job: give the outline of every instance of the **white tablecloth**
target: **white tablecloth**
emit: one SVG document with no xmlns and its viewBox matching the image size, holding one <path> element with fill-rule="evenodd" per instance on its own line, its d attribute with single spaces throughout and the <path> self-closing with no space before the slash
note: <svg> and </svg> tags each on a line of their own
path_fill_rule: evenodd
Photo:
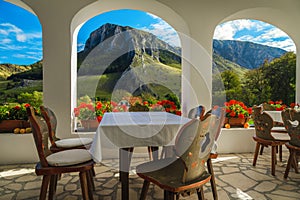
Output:
<svg viewBox="0 0 300 200">
<path fill-rule="evenodd" d="M 191 120 L 190 119 L 165 112 L 111 112 L 109 113 L 105 113 L 101 122 L 96 132 L 90 151 L 93 157 L 96 162 L 101 162 L 106 149 L 108 153 L 109 150 L 130 147 L 153 146 L 162 146 L 170 144 L 174 144 L 174 138 L 176 138 L 177 133 L 181 126 Z"/>
</svg>

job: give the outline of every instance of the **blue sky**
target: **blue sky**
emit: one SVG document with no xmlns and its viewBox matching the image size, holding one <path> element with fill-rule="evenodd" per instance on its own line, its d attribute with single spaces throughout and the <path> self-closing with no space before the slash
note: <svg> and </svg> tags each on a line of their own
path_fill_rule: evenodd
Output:
<svg viewBox="0 0 300 200">
<path fill-rule="evenodd" d="M 4 1 L 0 0 L 0 64 L 5 63 L 24 65 L 31 64 L 42 59 L 42 31 L 41 26 L 36 16 L 18 7 Z M 129 10 L 121 10 L 119 11 L 111 11 L 95 17 L 86 22 L 82 27 L 78 34 L 78 50 L 82 49 L 86 40 L 91 32 L 106 23 L 112 23 L 124 26 L 129 26 L 150 32 L 157 36 L 163 40 L 174 46 L 180 46 L 180 44 L 177 33 L 163 20 L 151 14 L 139 11 Z M 288 51 L 296 51 L 294 43 L 285 33 L 273 26 L 260 21 L 250 20 L 246 20 L 231 21 L 220 25 L 215 29 L 214 39 L 248 41 L 284 49 Z"/>
</svg>

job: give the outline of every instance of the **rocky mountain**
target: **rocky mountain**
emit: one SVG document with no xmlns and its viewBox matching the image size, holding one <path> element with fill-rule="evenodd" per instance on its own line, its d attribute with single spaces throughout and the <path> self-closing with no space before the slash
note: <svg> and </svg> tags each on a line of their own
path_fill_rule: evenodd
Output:
<svg viewBox="0 0 300 200">
<path fill-rule="evenodd" d="M 171 46 L 158 38 L 153 34 L 126 26 L 122 26 L 106 23 L 91 33 L 85 44 L 84 50 L 78 53 L 78 70 L 80 75 L 107 73 L 123 72 L 130 67 L 142 66 L 150 62 L 180 67 L 181 59 L 180 54 L 180 50 Z"/>
<path fill-rule="evenodd" d="M 258 44 L 250 42 L 246 42 L 231 40 L 213 40 L 213 49 L 214 53 L 222 57 L 226 60 L 228 60 L 241 66 L 248 69 L 253 69 L 257 68 L 263 64 L 265 60 L 271 61 L 275 58 L 278 58 L 286 52 L 285 50 L 268 46 Z"/>
<path fill-rule="evenodd" d="M 154 96 L 163 96 L 161 86 L 168 88 L 178 96 L 180 96 L 180 89 L 181 69 L 181 58 L 179 49 L 171 46 L 158 38 L 153 34 L 126 26 L 121 26 L 107 23 L 91 33 L 85 44 L 84 50 L 78 53 L 78 76 L 81 77 L 105 75 L 110 81 L 108 88 L 105 80 L 101 80 L 97 88 L 109 94 L 114 91 L 125 91 L 138 95 L 145 92 Z M 88 91 L 84 87 L 83 92 Z M 89 83 L 89 80 L 84 81 Z M 154 85 L 158 86 L 152 87 Z M 160 91 L 155 91 L 159 89 Z"/>
</svg>

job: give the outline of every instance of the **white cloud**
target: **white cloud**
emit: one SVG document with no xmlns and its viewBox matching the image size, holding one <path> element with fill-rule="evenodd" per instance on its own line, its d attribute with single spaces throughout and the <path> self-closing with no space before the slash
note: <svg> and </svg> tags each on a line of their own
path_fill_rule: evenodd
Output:
<svg viewBox="0 0 300 200">
<path fill-rule="evenodd" d="M 26 46 L 22 46 L 13 44 L 0 44 L 0 49 L 9 50 L 15 50 L 16 51 L 21 50 L 26 48 Z"/>
<path fill-rule="evenodd" d="M 1 40 L 1 43 L 4 44 L 8 44 L 12 42 L 12 40 L 10 39 L 5 38 Z"/>
<path fill-rule="evenodd" d="M 41 60 L 42 56 L 38 54 L 34 54 L 34 55 L 29 52 L 26 52 L 23 54 L 24 53 L 20 54 L 13 54 L 12 56 L 16 58 L 26 59 Z"/>
<path fill-rule="evenodd" d="M 12 33 L 16 35 L 16 37 L 17 41 L 21 42 L 25 42 L 27 38 L 26 37 L 26 36 L 23 31 L 24 30 L 22 30 L 16 26 L 12 24 L 8 23 L 4 23 L 0 24 L 4 29 L 0 29 L 6 34 L 4 35 L 8 35 Z"/>
<path fill-rule="evenodd" d="M 180 43 L 179 37 L 176 31 L 168 24 L 166 22 L 159 18 L 157 18 L 158 20 L 158 22 L 150 25 L 151 26 L 145 27 L 140 28 L 145 31 L 149 32 L 157 36 L 157 37 L 173 46 L 178 46 L 182 45 Z"/>
<path fill-rule="evenodd" d="M 152 18 L 155 19 L 160 19 L 160 20 L 162 19 L 157 16 L 153 14 L 147 12 L 146 14 Z"/>
<path fill-rule="evenodd" d="M 223 24 L 216 27 L 214 35 L 214 39 L 223 40 L 233 40 L 233 36 L 235 35 L 236 31 L 232 25 L 228 23 L 224 24 Z"/>
<path fill-rule="evenodd" d="M 227 22 L 221 24 L 216 27 L 214 35 L 214 39 L 225 40 L 231 40 L 235 39 L 235 36 L 238 32 L 246 29 L 247 30 L 251 30 L 260 31 L 264 28 L 263 27 L 261 23 L 255 23 L 254 21 L 248 20 L 236 20 Z"/>
<path fill-rule="evenodd" d="M 287 51 L 297 51 L 294 43 L 285 32 L 269 24 L 265 23 L 261 21 L 251 20 L 235 20 L 228 22 L 224 23 L 217 26 L 215 30 L 214 39 L 225 40 L 234 40 L 254 42 L 260 44 L 284 49 Z"/>
</svg>

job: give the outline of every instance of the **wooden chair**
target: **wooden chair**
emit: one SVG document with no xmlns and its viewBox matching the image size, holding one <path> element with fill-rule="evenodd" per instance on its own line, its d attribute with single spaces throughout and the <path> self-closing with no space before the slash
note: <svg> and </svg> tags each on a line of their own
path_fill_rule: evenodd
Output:
<svg viewBox="0 0 300 200">
<path fill-rule="evenodd" d="M 219 119 L 219 124 L 215 134 L 216 134 L 215 137 L 214 142 L 210 156 L 207 160 L 207 169 L 210 174 L 211 174 L 211 178 L 210 181 L 214 200 L 217 200 L 218 198 L 217 190 L 216 185 L 214 172 L 212 163 L 212 159 L 216 159 L 218 157 L 218 153 L 216 151 L 217 147 L 216 143 L 220 134 L 222 126 L 223 126 L 225 118 L 225 109 L 221 107 L 217 108 L 218 109 L 212 110 L 212 109 L 205 113 L 205 107 L 201 105 L 190 110 L 188 114 L 188 117 L 193 119 L 194 118 L 202 120 L 206 119 L 210 114 L 216 115 Z M 162 149 L 164 150 L 165 148 Z M 164 153 L 163 151 L 161 152 Z"/>
<path fill-rule="evenodd" d="M 205 109 L 205 107 L 201 105 L 200 105 L 196 107 L 191 109 L 188 114 L 188 118 L 193 119 L 204 119 Z M 162 158 L 170 156 L 174 156 L 175 145 L 170 145 L 168 146 L 163 146 L 160 157 Z"/>
<path fill-rule="evenodd" d="M 286 143 L 286 147 L 288 148 L 290 153 L 289 156 L 287 166 L 285 171 L 284 178 L 287 178 L 290 170 L 291 166 L 294 168 L 296 173 L 299 173 L 298 168 L 298 157 L 296 157 L 300 155 L 300 112 L 293 109 L 289 109 L 282 111 L 281 115 L 282 115 L 283 122 L 291 139 L 290 140 L 290 141 Z"/>
<path fill-rule="evenodd" d="M 219 107 L 216 109 L 208 111 L 206 115 L 210 113 L 218 117 L 219 121 L 218 126 L 216 130 L 214 141 L 214 142 L 210 156 L 207 161 L 207 165 L 208 171 L 211 175 L 211 180 L 210 180 L 212 191 L 213 196 L 214 200 L 218 200 L 218 195 L 216 185 L 214 172 L 212 163 L 212 159 L 216 159 L 218 157 L 217 148 L 217 142 L 221 132 L 221 128 L 223 127 L 225 118 L 226 111 L 225 108 L 221 107 Z"/>
<path fill-rule="evenodd" d="M 205 169 L 205 163 L 209 157 L 213 143 L 216 131 L 216 125 L 217 121 L 216 116 L 210 115 L 202 121 L 197 119 L 193 119 L 183 126 L 180 130 L 176 138 L 175 147 L 176 157 L 165 158 L 138 165 L 136 169 L 138 176 L 144 179 L 144 182 L 140 199 L 145 199 L 150 183 L 150 181 L 164 190 L 164 199 L 174 199 L 174 195 L 178 199 L 180 195 L 189 195 L 195 192 L 198 194 L 198 199 L 204 199 L 203 190 L 203 185 L 210 180 L 211 176 Z"/>
<path fill-rule="evenodd" d="M 46 151 L 48 147 L 42 142 L 48 140 L 47 136 L 48 134 L 43 132 L 45 131 L 44 127 L 47 126 L 43 120 L 35 115 L 35 110 L 31 107 L 26 107 L 28 116 L 32 129 L 33 135 L 37 150 L 40 161 L 36 164 L 35 171 L 38 176 L 42 175 L 43 177 L 40 193 L 39 199 L 42 200 L 46 199 L 48 187 L 49 189 L 48 199 L 53 199 L 55 195 L 57 184 L 58 178 L 62 173 L 67 173 L 79 172 L 83 200 L 93 199 L 92 189 L 94 189 L 94 184 L 92 178 L 92 172 L 94 163 L 90 154 L 87 150 L 83 149 L 77 149 L 61 151 L 56 153 L 50 153 Z"/>
<path fill-rule="evenodd" d="M 58 152 L 63 150 L 74 149 L 88 149 L 90 146 L 93 140 L 92 138 L 70 138 L 60 139 L 56 137 L 57 118 L 56 117 L 54 112 L 49 108 L 45 106 L 40 106 L 41 112 L 43 117 L 47 124 L 49 135 L 49 139 L 51 144 L 50 149 L 53 152 Z"/>
<path fill-rule="evenodd" d="M 205 111 L 205 107 L 201 105 L 200 105 L 196 107 L 191 109 L 188 114 L 188 118 L 194 119 L 192 118 L 197 118 L 199 119 L 204 117 Z"/>
<path fill-rule="evenodd" d="M 276 156 L 276 148 L 284 144 L 288 141 L 289 141 L 289 136 L 286 134 L 276 133 L 270 131 L 273 127 L 273 120 L 271 116 L 264 112 L 262 112 L 262 107 L 258 106 L 254 106 L 253 109 L 253 116 L 255 128 L 256 135 L 252 137 L 256 143 L 256 147 L 253 162 L 253 166 L 256 166 L 257 159 L 259 152 L 260 146 L 264 146 L 266 147 L 271 146 L 271 173 L 274 177 L 275 175 L 275 166 L 277 161 Z"/>
</svg>

